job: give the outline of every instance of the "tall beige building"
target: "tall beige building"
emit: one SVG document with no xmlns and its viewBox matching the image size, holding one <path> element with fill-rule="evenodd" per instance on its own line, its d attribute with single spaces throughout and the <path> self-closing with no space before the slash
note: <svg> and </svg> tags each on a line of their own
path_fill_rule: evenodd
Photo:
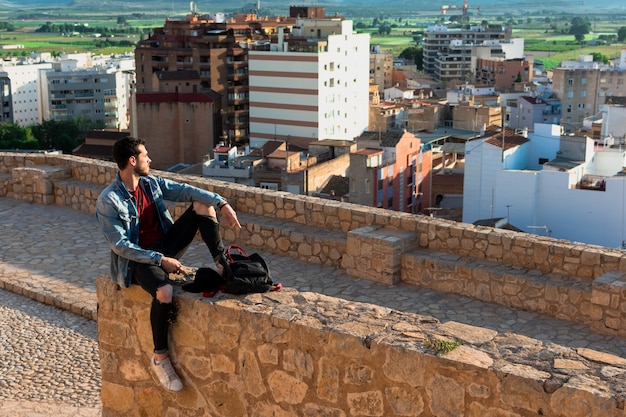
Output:
<svg viewBox="0 0 626 417">
<path fill-rule="evenodd" d="M 581 127 L 586 117 L 598 115 L 600 111 L 600 106 L 606 103 L 608 97 L 626 97 L 626 70 L 604 66 L 600 67 L 596 65 L 595 67 L 573 68 L 558 68 L 553 71 L 553 91 L 562 102 L 562 117 L 561 122 L 566 132 L 572 132 Z"/>
<path fill-rule="evenodd" d="M 370 59 L 369 74 L 370 84 L 377 85 L 380 91 L 393 86 L 393 54 L 390 52 L 381 51 L 380 45 L 370 45 Z"/>
</svg>

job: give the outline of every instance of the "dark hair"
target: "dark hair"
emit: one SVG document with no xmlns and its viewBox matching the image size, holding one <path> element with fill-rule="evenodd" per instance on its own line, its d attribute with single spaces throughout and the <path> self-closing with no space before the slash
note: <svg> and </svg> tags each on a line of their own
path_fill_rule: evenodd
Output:
<svg viewBox="0 0 626 417">
<path fill-rule="evenodd" d="M 128 164 L 130 156 L 138 157 L 139 153 L 139 145 L 146 145 L 144 140 L 128 136 L 128 137 L 123 138 L 116 141 L 113 147 L 112 155 L 114 160 L 117 164 L 120 170 L 125 169 Z"/>
</svg>

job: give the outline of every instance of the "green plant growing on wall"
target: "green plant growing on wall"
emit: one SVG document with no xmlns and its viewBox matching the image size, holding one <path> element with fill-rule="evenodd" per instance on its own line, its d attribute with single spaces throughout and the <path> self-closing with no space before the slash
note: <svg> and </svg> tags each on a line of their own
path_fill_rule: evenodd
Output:
<svg viewBox="0 0 626 417">
<path fill-rule="evenodd" d="M 426 348 L 433 349 L 438 356 L 444 355 L 448 353 L 462 345 L 464 343 L 461 341 L 451 341 L 439 339 L 429 339 L 424 342 L 424 345 Z"/>
</svg>

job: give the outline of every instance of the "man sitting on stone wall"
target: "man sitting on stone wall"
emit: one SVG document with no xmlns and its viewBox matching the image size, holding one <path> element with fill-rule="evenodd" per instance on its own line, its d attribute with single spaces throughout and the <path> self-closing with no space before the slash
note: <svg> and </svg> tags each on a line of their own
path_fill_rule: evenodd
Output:
<svg viewBox="0 0 626 417">
<path fill-rule="evenodd" d="M 115 180 L 99 196 L 96 206 L 96 216 L 111 250 L 111 279 L 125 289 L 132 284 L 138 284 L 153 297 L 150 316 L 154 345 L 154 355 L 151 361 L 152 367 L 160 382 L 166 389 L 177 392 L 183 390 L 183 384 L 173 367 L 168 354 L 168 339 L 169 319 L 173 306 L 172 302 L 173 290 L 168 274 L 184 274 L 182 263 L 178 260 L 189 246 L 198 231 L 212 254 L 217 270 L 221 269 L 220 260 L 223 256 L 224 248 L 220 236 L 216 208 L 220 211 L 229 226 L 241 228 L 236 213 L 224 198 L 217 194 L 189 185 L 150 175 L 150 159 L 143 140 L 127 137 L 117 141 L 113 148 L 113 157 L 120 170 Z M 187 201 L 192 204 L 175 223 L 165 205 L 164 200 L 175 201 Z"/>
</svg>

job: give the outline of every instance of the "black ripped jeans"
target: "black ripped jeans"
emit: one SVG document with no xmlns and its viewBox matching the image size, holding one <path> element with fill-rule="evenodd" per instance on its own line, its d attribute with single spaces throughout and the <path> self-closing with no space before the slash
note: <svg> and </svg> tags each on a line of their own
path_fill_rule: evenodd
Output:
<svg viewBox="0 0 626 417">
<path fill-rule="evenodd" d="M 216 219 L 210 216 L 198 215 L 193 209 L 193 204 L 180 216 L 162 239 L 154 244 L 150 249 L 160 252 L 165 256 L 179 259 L 185 252 L 193 240 L 198 231 L 214 259 L 224 252 L 224 248 L 219 231 L 219 225 Z M 164 353 L 168 351 L 168 338 L 169 320 L 173 305 L 169 303 L 161 303 L 156 297 L 158 288 L 171 283 L 168 273 L 159 266 L 139 263 L 135 263 L 133 269 L 133 282 L 140 285 L 144 290 L 151 294 L 153 298 L 150 315 L 155 353 Z"/>
</svg>

